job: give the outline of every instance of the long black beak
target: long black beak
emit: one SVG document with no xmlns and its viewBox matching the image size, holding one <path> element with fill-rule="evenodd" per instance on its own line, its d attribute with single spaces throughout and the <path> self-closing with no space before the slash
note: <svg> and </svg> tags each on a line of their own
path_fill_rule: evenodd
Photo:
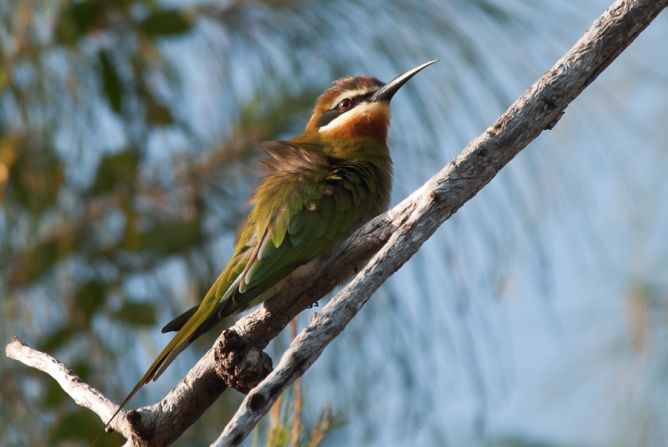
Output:
<svg viewBox="0 0 668 447">
<path fill-rule="evenodd" d="M 411 78 L 416 74 L 425 68 L 439 61 L 437 60 L 432 60 L 417 66 L 396 77 L 391 81 L 387 83 L 373 94 L 370 98 L 370 101 L 390 101 L 396 92 Z"/>
</svg>

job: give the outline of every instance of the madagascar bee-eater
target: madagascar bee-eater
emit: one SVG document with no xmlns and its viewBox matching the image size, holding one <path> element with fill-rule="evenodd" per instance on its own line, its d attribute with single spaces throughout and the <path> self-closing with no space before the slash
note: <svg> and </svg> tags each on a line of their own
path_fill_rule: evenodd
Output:
<svg viewBox="0 0 668 447">
<path fill-rule="evenodd" d="M 262 161 L 265 175 L 250 200 L 252 208 L 241 229 L 231 259 L 200 303 L 166 325 L 162 332 L 178 331 L 122 403 L 109 423 L 145 383 L 157 379 L 178 354 L 196 339 L 226 317 L 241 312 L 279 293 L 281 284 L 293 271 L 331 250 L 360 226 L 386 209 L 389 203 L 391 185 L 392 163 L 386 142 L 390 120 L 389 102 L 394 95 L 412 76 L 437 61 L 433 60 L 417 66 L 385 84 L 375 78 L 367 76 L 341 78 L 317 98 L 314 110 L 303 133 L 292 140 L 266 143 L 264 148 L 269 157 Z"/>
</svg>

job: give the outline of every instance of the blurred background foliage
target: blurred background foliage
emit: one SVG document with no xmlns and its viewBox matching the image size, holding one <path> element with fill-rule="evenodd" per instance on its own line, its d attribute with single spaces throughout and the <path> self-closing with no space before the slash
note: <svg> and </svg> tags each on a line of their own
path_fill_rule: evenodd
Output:
<svg viewBox="0 0 668 447">
<path fill-rule="evenodd" d="M 0 247 L 2 341 L 17 335 L 67 362 L 79 375 L 114 399 L 124 395 L 168 338 L 158 332 L 162 324 L 197 301 L 226 262 L 247 196 L 258 178 L 254 166 L 260 141 L 289 137 L 301 131 L 316 95 L 339 75 L 368 73 L 387 80 L 406 68 L 435 57 L 442 61 L 415 80 L 394 101 L 390 144 L 396 164 L 394 202 L 400 200 L 442 166 L 560 56 L 608 4 L 606 0 L 552 2 L 545 0 L 372 0 L 72 1 L 8 0 L 0 3 Z M 668 333 L 668 185 L 667 176 L 668 59 L 665 55 L 668 25 L 665 14 L 572 105 L 556 129 L 538 140 L 440 230 L 416 257 L 389 282 L 271 416 L 249 445 L 342 445 L 653 446 L 668 444 Z M 89 412 L 80 409 L 46 376 L 4 359 L 0 364 L 0 429 L 3 446 L 86 445 L 103 425 Z M 175 445 L 205 445 L 215 437 L 241 398 L 229 391 Z M 181 378 L 211 341 L 210 337 L 184 353 L 158 383 L 146 388 L 131 405 L 154 402 Z M 272 347 L 275 359 L 290 339 L 286 333 Z M 109 436 L 105 445 L 118 445 L 121 438 Z"/>
</svg>

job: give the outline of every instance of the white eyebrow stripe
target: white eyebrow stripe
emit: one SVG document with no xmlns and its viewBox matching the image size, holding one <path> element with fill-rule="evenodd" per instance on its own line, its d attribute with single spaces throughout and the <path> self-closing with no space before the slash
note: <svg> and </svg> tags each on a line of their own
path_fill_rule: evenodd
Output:
<svg viewBox="0 0 668 447">
<path fill-rule="evenodd" d="M 372 88 L 368 88 L 353 90 L 346 91 L 342 93 L 333 100 L 329 105 L 328 109 L 332 109 L 342 100 L 346 98 L 352 98 L 360 95 L 364 95 L 370 93 L 375 90 L 373 87 Z"/>
</svg>

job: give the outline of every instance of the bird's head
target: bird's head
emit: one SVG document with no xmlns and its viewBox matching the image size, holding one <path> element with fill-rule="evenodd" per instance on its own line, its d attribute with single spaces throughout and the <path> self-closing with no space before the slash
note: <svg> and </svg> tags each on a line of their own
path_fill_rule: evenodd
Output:
<svg viewBox="0 0 668 447">
<path fill-rule="evenodd" d="M 396 92 L 412 77 L 420 71 L 437 61 L 433 60 L 416 67 L 400 75 L 388 83 L 384 83 L 373 77 L 368 76 L 346 77 L 334 81 L 334 85 L 321 94 L 317 100 L 313 113 L 306 127 L 306 133 L 312 134 L 317 133 L 322 137 L 333 139 L 370 138 L 380 141 L 385 142 L 390 120 L 389 103 Z"/>
</svg>

